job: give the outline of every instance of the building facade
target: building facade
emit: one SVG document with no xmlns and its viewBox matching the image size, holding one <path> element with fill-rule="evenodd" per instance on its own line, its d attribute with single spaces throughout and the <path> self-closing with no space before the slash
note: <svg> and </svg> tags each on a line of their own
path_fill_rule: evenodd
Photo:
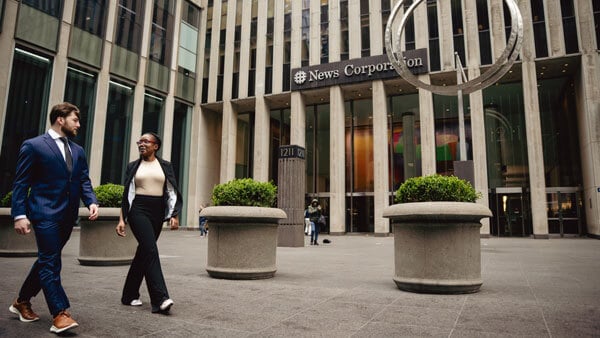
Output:
<svg viewBox="0 0 600 338">
<path fill-rule="evenodd" d="M 408 177 L 438 173 L 453 174 L 460 153 L 457 97 L 436 95 L 408 84 L 396 74 L 387 61 L 383 34 L 394 0 L 251 0 L 205 1 L 179 0 L 69 0 L 23 1 L 4 0 L 0 38 L 0 131 L 3 143 L 0 154 L 1 194 L 10 190 L 19 143 L 47 129 L 49 106 L 67 99 L 82 109 L 84 125 L 77 140 L 87 150 L 93 184 L 121 183 L 125 164 L 137 156 L 134 140 L 143 132 L 154 131 L 164 136 L 162 156 L 174 162 L 186 201 L 183 225 L 197 226 L 197 206 L 209 202 L 213 185 L 242 177 L 277 181 L 278 146 L 296 144 L 306 149 L 306 199 L 319 198 L 328 218 L 326 230 L 334 234 L 361 232 L 387 236 L 391 229 L 381 211 L 393 201 L 393 191 Z M 546 237 L 587 234 L 600 238 L 600 0 L 517 0 L 524 22 L 524 43 L 519 59 L 501 80 L 487 88 L 464 96 L 466 158 L 474 163 L 474 186 L 484 196 L 479 202 L 494 210 L 494 217 L 484 222 L 481 235 Z M 407 63 L 423 82 L 440 85 L 456 84 L 455 53 L 459 56 L 470 79 L 486 71 L 503 52 L 512 23 L 503 0 L 427 0 L 416 8 L 402 36 Z"/>
</svg>

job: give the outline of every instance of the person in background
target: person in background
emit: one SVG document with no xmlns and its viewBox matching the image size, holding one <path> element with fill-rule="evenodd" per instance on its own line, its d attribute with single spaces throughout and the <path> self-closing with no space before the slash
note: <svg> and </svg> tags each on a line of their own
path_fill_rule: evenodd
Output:
<svg viewBox="0 0 600 338">
<path fill-rule="evenodd" d="M 120 219 L 115 231 L 120 236 L 125 236 L 125 223 L 129 224 L 132 232 L 138 242 L 138 246 L 125 281 L 121 301 L 124 305 L 141 306 L 139 289 L 145 277 L 153 313 L 162 313 L 167 314 L 174 303 L 169 296 L 160 263 L 157 242 L 164 222 L 168 220 L 171 230 L 176 230 L 180 227 L 178 218 L 182 207 L 182 198 L 177 186 L 174 171 L 171 163 L 160 158 L 156 153 L 161 148 L 161 139 L 156 133 L 144 133 L 136 143 L 140 154 L 140 158 L 128 164 L 126 169 L 124 189 Z"/>
<path fill-rule="evenodd" d="M 307 211 L 311 224 L 311 245 L 318 245 L 318 236 L 320 228 L 319 219 L 321 215 L 322 211 L 321 207 L 317 199 L 313 199 L 307 209 Z"/>
<path fill-rule="evenodd" d="M 53 323 L 50 332 L 60 333 L 80 326 L 66 310 L 71 306 L 61 283 L 61 253 L 71 234 L 72 230 L 78 219 L 78 209 L 81 198 L 90 211 L 89 220 L 95 220 L 98 216 L 98 203 L 92 188 L 84 148 L 67 139 L 77 135 L 80 124 L 80 111 L 75 105 L 65 102 L 52 107 L 50 114 L 51 127 L 46 134 L 24 141 L 19 152 L 12 198 L 12 213 L 15 231 L 19 234 L 26 235 L 31 232 L 30 225 L 34 229 L 38 250 L 38 256 L 22 286 L 17 298 L 9 308 L 10 313 L 18 314 L 21 322 L 31 322 L 39 320 L 39 316 L 32 310 L 30 300 L 43 290 L 48 307 L 53 317 Z"/>
<path fill-rule="evenodd" d="M 203 236 L 207 235 L 207 228 L 206 230 L 207 219 L 204 217 L 203 216 L 199 216 L 199 223 L 200 237 L 205 237 Z M 199 209 L 199 213 L 205 208 L 204 204 L 203 206 L 202 204 Z"/>
</svg>

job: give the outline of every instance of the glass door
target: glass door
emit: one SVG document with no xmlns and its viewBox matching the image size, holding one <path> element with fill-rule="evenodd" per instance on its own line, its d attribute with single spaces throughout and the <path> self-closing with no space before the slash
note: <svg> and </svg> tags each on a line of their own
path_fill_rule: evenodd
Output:
<svg viewBox="0 0 600 338">
<path fill-rule="evenodd" d="M 491 221 L 491 235 L 502 237 L 524 237 L 533 234 L 532 227 L 529 215 L 529 202 L 527 194 L 523 193 L 522 187 L 504 187 L 495 189 L 490 200 L 494 216 Z"/>
<path fill-rule="evenodd" d="M 559 234 L 563 238 L 565 234 L 578 235 L 584 235 L 584 225 L 582 221 L 583 203 L 580 189 L 577 187 L 551 187 L 546 189 L 547 197 L 547 209 L 549 232 L 551 234 Z"/>
</svg>

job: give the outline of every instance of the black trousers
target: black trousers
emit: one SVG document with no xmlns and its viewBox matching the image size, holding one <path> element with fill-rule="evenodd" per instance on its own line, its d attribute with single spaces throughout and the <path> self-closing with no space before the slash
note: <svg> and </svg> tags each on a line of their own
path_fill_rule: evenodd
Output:
<svg viewBox="0 0 600 338">
<path fill-rule="evenodd" d="M 128 215 L 128 222 L 132 232 L 138 242 L 138 246 L 127 276 L 124 287 L 121 300 L 123 304 L 129 305 L 131 301 L 140 297 L 139 290 L 143 279 L 145 278 L 149 294 L 153 312 L 157 312 L 161 303 L 169 297 L 160 262 L 158 248 L 156 243 L 161 232 L 164 214 L 164 201 L 162 197 L 140 195 L 136 195 Z"/>
</svg>

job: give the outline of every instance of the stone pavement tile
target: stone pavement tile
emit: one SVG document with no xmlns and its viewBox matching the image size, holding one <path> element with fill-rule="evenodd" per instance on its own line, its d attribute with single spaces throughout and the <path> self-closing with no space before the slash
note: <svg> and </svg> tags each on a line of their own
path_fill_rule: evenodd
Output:
<svg viewBox="0 0 600 338">
<path fill-rule="evenodd" d="M 396 288 L 399 297 L 393 303 L 394 306 L 409 306 L 431 308 L 460 309 L 467 295 L 457 295 L 435 294 L 431 294 L 415 293 L 403 291 Z"/>
<path fill-rule="evenodd" d="M 489 332 L 511 335 L 522 335 L 547 336 L 548 332 L 541 309 L 537 306 L 522 304 L 515 304 L 511 306 L 505 303 L 496 304 L 493 299 L 486 303 L 468 301 L 461 312 L 456 325 L 456 329 Z"/>
<path fill-rule="evenodd" d="M 349 303 L 330 300 L 315 305 L 310 311 L 313 314 L 324 321 L 333 322 L 342 318 L 351 322 L 351 326 L 346 327 L 346 330 L 356 330 L 369 321 L 376 317 L 377 314 L 381 312 L 384 307 L 378 304 L 354 303 Z"/>
<path fill-rule="evenodd" d="M 549 336 L 548 334 L 544 335 L 533 335 L 513 334 L 493 332 L 488 332 L 480 330 L 468 329 L 458 327 L 453 330 L 447 337 L 474 338 L 491 338 L 522 337 L 527 336 L 536 337 L 540 337 Z"/>
<path fill-rule="evenodd" d="M 600 336 L 600 305 L 592 306 L 577 304 L 561 304 L 560 308 L 550 305 L 546 305 L 542 307 L 549 329 L 553 337 L 585 337 Z"/>
<path fill-rule="evenodd" d="M 312 311 L 306 311 L 283 321 L 279 322 L 252 335 L 254 338 L 265 337 L 330 337 L 334 338 L 339 337 L 350 337 L 360 326 L 353 319 L 344 317 L 333 320 L 323 317 L 319 314 Z"/>
<path fill-rule="evenodd" d="M 202 325 L 182 322 L 178 325 L 167 329 L 161 330 L 144 336 L 147 337 L 221 337 L 225 338 L 230 337 L 234 338 L 241 337 L 247 337 L 252 333 L 241 331 L 233 330 L 216 327 Z M 198 323 L 202 323 L 202 321 L 198 319 Z"/>
<path fill-rule="evenodd" d="M 366 286 L 361 287 L 357 287 L 347 290 L 331 299 L 333 301 L 355 303 L 378 304 L 383 305 L 387 305 L 391 304 L 401 296 L 399 290 L 395 286 L 388 289 L 372 288 Z"/>
<path fill-rule="evenodd" d="M 409 325 L 404 325 L 386 322 L 373 321 L 368 323 L 354 334 L 353 337 L 429 337 L 448 337 L 451 331 L 451 328 L 429 327 Z"/>
<path fill-rule="evenodd" d="M 452 308 L 432 308 L 413 306 L 399 306 L 393 305 L 387 307 L 372 319 L 376 321 L 408 326 L 435 327 L 442 328 L 446 328 L 450 329 L 454 326 L 459 315 L 460 309 Z"/>
</svg>

